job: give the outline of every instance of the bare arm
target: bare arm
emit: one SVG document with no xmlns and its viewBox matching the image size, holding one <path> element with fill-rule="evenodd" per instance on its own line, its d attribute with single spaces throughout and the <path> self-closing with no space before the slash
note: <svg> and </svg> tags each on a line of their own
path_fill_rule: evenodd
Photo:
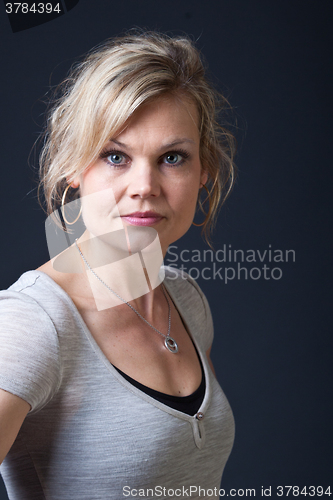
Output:
<svg viewBox="0 0 333 500">
<path fill-rule="evenodd" d="M 10 449 L 16 438 L 22 424 L 27 414 L 30 409 L 30 405 L 25 401 L 19 397 L 0 389 L 0 462 L 1 464 Z"/>
<path fill-rule="evenodd" d="M 211 348 L 209 348 L 206 352 L 207 359 L 209 364 L 212 371 L 216 378 L 216 375 L 214 367 L 212 362 L 210 358 L 210 356 Z"/>
</svg>

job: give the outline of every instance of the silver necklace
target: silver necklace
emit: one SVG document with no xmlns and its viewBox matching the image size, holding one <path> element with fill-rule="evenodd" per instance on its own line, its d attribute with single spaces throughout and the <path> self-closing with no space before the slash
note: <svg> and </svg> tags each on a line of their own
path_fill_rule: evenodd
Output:
<svg viewBox="0 0 333 500">
<path fill-rule="evenodd" d="M 155 331 L 161 335 L 164 339 L 164 344 L 167 349 L 172 353 L 178 353 L 178 346 L 176 341 L 170 336 L 171 324 L 171 310 L 170 303 L 164 288 L 164 286 L 162 283 L 162 290 L 167 302 L 168 306 L 168 331 L 166 335 L 161 332 L 147 321 L 131 304 L 124 299 L 116 292 L 107 285 L 95 272 L 87 261 L 79 247 L 76 238 L 75 243 L 76 247 L 81 257 L 88 268 L 97 279 L 110 291 L 115 295 L 124 303 L 130 307 L 141 319 Z"/>
</svg>

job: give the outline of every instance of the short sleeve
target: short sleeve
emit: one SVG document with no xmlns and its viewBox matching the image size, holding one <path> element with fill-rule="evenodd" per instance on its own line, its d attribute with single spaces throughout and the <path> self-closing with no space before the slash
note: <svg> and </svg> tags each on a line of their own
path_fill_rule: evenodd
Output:
<svg viewBox="0 0 333 500">
<path fill-rule="evenodd" d="M 0 291 L 0 388 L 18 396 L 30 404 L 32 411 L 39 410 L 53 397 L 60 383 L 60 353 L 57 333 L 51 319 L 41 306 L 32 298 L 23 293 L 11 291 Z"/>
</svg>

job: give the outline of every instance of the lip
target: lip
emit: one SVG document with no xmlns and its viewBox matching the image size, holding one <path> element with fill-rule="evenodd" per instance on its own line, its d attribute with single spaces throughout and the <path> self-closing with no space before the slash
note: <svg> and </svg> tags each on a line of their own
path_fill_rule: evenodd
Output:
<svg viewBox="0 0 333 500">
<path fill-rule="evenodd" d="M 129 224 L 139 226 L 148 226 L 153 225 L 161 221 L 161 220 L 165 217 L 153 211 L 147 211 L 145 212 L 135 212 L 130 214 L 124 215 L 121 216 L 122 219 L 126 220 Z"/>
</svg>

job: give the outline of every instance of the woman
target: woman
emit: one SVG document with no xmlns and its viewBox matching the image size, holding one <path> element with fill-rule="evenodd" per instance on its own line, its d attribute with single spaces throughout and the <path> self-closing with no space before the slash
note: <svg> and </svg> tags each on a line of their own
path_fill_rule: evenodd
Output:
<svg viewBox="0 0 333 500">
<path fill-rule="evenodd" d="M 85 231 L 68 249 L 35 271 L 27 272 L 1 296 L 0 413 L 2 473 L 11 499 L 100 499 L 138 496 L 167 498 L 172 495 L 196 498 L 217 496 L 222 473 L 233 443 L 233 417 L 227 401 L 213 374 L 209 354 L 214 333 L 208 304 L 200 289 L 189 276 L 159 266 L 168 246 L 185 234 L 192 224 L 201 193 L 208 191 L 209 207 L 203 229 L 208 234 L 222 196 L 227 194 L 233 182 L 233 137 L 215 123 L 215 95 L 206 81 L 200 56 L 189 40 L 150 33 L 129 36 L 110 41 L 89 54 L 63 84 L 61 96 L 50 113 L 47 137 L 41 157 L 42 184 L 50 215 L 62 204 L 62 227 L 69 225 L 71 200 L 80 200 Z"/>
</svg>

